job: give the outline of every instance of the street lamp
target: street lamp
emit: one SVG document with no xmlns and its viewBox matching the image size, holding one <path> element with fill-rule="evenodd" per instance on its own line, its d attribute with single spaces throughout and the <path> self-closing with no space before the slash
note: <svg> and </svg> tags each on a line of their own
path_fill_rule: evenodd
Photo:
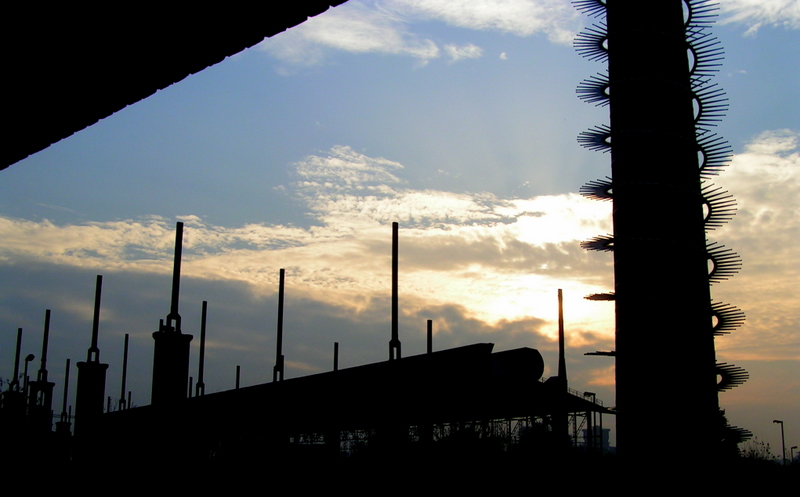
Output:
<svg viewBox="0 0 800 497">
<path fill-rule="evenodd" d="M 782 446 L 782 456 L 783 464 L 785 467 L 786 463 L 785 445 L 784 430 L 784 422 L 781 420 L 773 420 L 773 423 L 777 423 L 780 424 L 781 428 Z"/>
</svg>

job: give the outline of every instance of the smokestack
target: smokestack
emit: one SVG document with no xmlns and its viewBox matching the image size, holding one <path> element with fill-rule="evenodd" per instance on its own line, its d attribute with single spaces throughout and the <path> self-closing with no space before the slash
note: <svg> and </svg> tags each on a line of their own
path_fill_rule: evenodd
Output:
<svg viewBox="0 0 800 497">
<path fill-rule="evenodd" d="M 126 409 L 130 407 L 129 401 L 127 404 L 125 399 L 128 356 L 129 334 L 125 333 L 124 343 L 123 366 L 121 388 L 120 394 L 119 409 L 121 411 Z"/>
<path fill-rule="evenodd" d="M 339 348 L 339 344 L 338 342 L 334 342 L 334 354 L 333 371 L 338 371 L 338 360 Z"/>
<path fill-rule="evenodd" d="M 174 331 L 181 333 L 180 322 L 180 316 L 178 311 L 180 288 L 180 277 L 182 253 L 183 229 L 183 223 L 179 221 L 176 225 L 176 234 L 174 254 L 173 275 L 170 312 L 167 318 L 167 326 L 171 326 L 172 320 L 175 320 L 175 324 Z"/>
<path fill-rule="evenodd" d="M 91 346 L 88 351 L 87 362 L 99 362 L 98 334 L 99 330 L 99 319 L 101 298 L 102 286 L 102 275 L 97 275 L 96 280 L 96 287 L 94 309 Z"/>
<path fill-rule="evenodd" d="M 19 377 L 19 368 L 21 352 L 22 328 L 18 328 L 17 335 L 13 378 L 9 384 L 8 390 L 3 395 L 3 417 L 9 420 L 6 426 L 10 427 L 13 432 L 18 425 L 24 421 L 25 413 L 25 390 L 20 388 Z M 26 359 L 26 371 L 28 363 Z"/>
<path fill-rule="evenodd" d="M 276 363 L 273 372 L 273 382 L 279 381 L 283 381 L 284 375 L 284 357 L 282 353 L 283 327 L 284 297 L 285 269 L 280 268 L 279 287 L 278 317 L 277 330 Z"/>
<path fill-rule="evenodd" d="M 204 395 L 204 363 L 205 341 L 206 331 L 207 309 L 208 301 L 203 301 L 202 305 L 201 324 L 201 339 L 200 346 L 198 378 L 195 395 L 197 397 Z"/>
<path fill-rule="evenodd" d="M 68 399 L 69 383 L 70 361 L 68 357 L 66 361 L 64 387 L 63 394 L 62 411 L 60 416 L 60 420 L 56 423 L 56 433 L 63 436 L 70 436 L 70 422 L 69 420 L 70 416 L 68 412 Z"/>
<path fill-rule="evenodd" d="M 68 357 L 66 360 L 65 375 L 65 379 L 63 399 L 62 408 L 61 421 L 68 421 L 65 419 L 67 414 L 68 396 L 69 379 L 70 365 L 70 360 Z"/>
<path fill-rule="evenodd" d="M 21 348 L 22 333 L 23 329 L 22 328 L 18 328 L 16 344 L 15 360 L 14 367 L 14 372 L 13 377 L 9 385 L 9 391 L 18 392 L 19 390 L 19 383 L 18 379 L 19 375 L 19 367 Z"/>
<path fill-rule="evenodd" d="M 389 344 L 389 360 L 401 359 L 401 344 L 398 335 L 398 232 L 399 226 L 397 222 L 393 222 L 392 227 L 393 232 L 392 243 L 392 335 Z"/>
<path fill-rule="evenodd" d="M 181 318 L 178 311 L 183 233 L 183 222 L 178 222 L 176 226 L 176 234 L 171 302 L 170 311 L 166 318 L 166 325 L 162 319 L 159 324 L 159 331 L 152 333 L 155 340 L 151 397 L 151 404 L 155 406 L 172 404 L 187 398 L 188 384 L 190 342 L 193 336 L 181 333 Z"/>
<path fill-rule="evenodd" d="M 431 354 L 433 350 L 433 343 L 432 341 L 433 335 L 432 320 L 427 320 L 427 354 Z"/>
<path fill-rule="evenodd" d="M 98 336 L 103 275 L 97 275 L 94 308 L 91 345 L 87 353 L 87 362 L 77 362 L 78 374 L 75 411 L 76 416 L 75 429 L 75 435 L 85 436 L 103 412 L 103 405 L 105 394 L 106 371 L 109 364 L 100 364 L 99 359 Z"/>
<path fill-rule="evenodd" d="M 51 310 L 47 308 L 45 318 L 41 360 L 37 380 L 29 383 L 29 392 L 28 403 L 29 415 L 37 429 L 43 432 L 50 432 L 52 427 L 52 395 L 54 383 L 47 381 L 48 373 L 46 368 L 49 334 Z"/>
<path fill-rule="evenodd" d="M 567 385 L 567 377 L 565 355 L 565 337 L 563 311 L 563 296 L 562 289 L 558 289 L 558 341 L 559 351 L 558 374 L 559 381 L 566 387 Z"/>
<path fill-rule="evenodd" d="M 47 382 L 48 373 L 46 368 L 49 334 L 51 311 L 50 309 L 46 309 L 44 328 L 40 366 L 37 377 L 37 382 Z"/>
</svg>

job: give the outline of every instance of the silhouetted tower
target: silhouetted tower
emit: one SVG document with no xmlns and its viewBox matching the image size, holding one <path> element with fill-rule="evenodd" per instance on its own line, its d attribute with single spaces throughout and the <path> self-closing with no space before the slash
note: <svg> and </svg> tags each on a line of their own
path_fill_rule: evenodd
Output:
<svg viewBox="0 0 800 497">
<path fill-rule="evenodd" d="M 334 342 L 334 346 L 333 367 L 333 371 L 338 371 L 339 348 L 339 344 L 338 342 Z"/>
<path fill-rule="evenodd" d="M 559 348 L 558 367 L 558 377 L 560 382 L 564 384 L 565 390 L 568 383 L 566 370 L 565 349 L 565 335 L 563 309 L 563 294 L 562 289 L 558 289 L 557 295 L 558 297 L 558 344 Z"/>
<path fill-rule="evenodd" d="M 75 411 L 75 436 L 81 436 L 95 424 L 99 416 L 103 414 L 105 395 L 106 372 L 109 365 L 100 363 L 99 356 L 100 352 L 98 346 L 99 323 L 102 287 L 102 275 L 96 275 L 96 286 L 91 344 L 87 354 L 87 362 L 77 362 L 78 374 Z"/>
<path fill-rule="evenodd" d="M 124 339 L 123 362 L 121 385 L 119 403 L 118 409 L 121 411 L 126 409 L 130 407 L 130 402 L 125 400 L 126 394 L 127 370 L 128 356 L 129 334 L 126 333 Z"/>
<path fill-rule="evenodd" d="M 207 300 L 202 302 L 201 327 L 201 336 L 198 371 L 198 380 L 196 386 L 196 391 L 195 395 L 198 397 L 203 396 L 205 392 L 204 373 L 205 340 L 206 332 L 207 310 L 208 304 Z"/>
<path fill-rule="evenodd" d="M 25 414 L 25 396 L 24 391 L 20 387 L 19 377 L 20 373 L 19 368 L 21 354 L 22 328 L 18 328 L 16 343 L 15 353 L 14 372 L 6 392 L 2 393 L 2 417 L 6 420 L 7 426 L 11 426 L 22 420 Z"/>
<path fill-rule="evenodd" d="M 600 126 L 579 135 L 578 142 L 590 149 L 611 152 L 612 178 L 590 182 L 580 190 L 590 198 L 613 201 L 613 235 L 600 236 L 582 244 L 586 249 L 614 251 L 615 293 L 590 296 L 594 300 L 614 300 L 616 305 L 616 372 L 619 455 L 630 461 L 647 453 L 652 464 L 680 460 L 687 464 L 713 456 L 720 435 L 718 418 L 717 374 L 721 371 L 715 363 L 714 335 L 720 332 L 712 317 L 720 319 L 719 304 L 712 305 L 709 285 L 733 275 L 741 264 L 736 253 L 706 241 L 706 230 L 719 226 L 732 215 L 734 202 L 727 193 L 704 185 L 702 178 L 717 174 L 730 158 L 730 146 L 707 129 L 722 117 L 727 106 L 723 91 L 708 81 L 723 57 L 719 42 L 707 32 L 717 7 L 704 0 L 667 0 L 647 2 L 628 0 L 582 0 L 574 2 L 585 14 L 606 19 L 578 35 L 574 45 L 588 59 L 608 63 L 608 73 L 595 75 L 577 87 L 581 99 L 610 108 L 610 126 Z M 663 409 L 664 399 L 679 401 L 685 414 L 670 419 L 671 430 L 692 445 L 689 451 L 684 442 L 653 446 L 658 424 L 652 416 Z"/>
<path fill-rule="evenodd" d="M 563 294 L 562 289 L 558 289 L 557 293 L 558 301 L 558 369 L 556 377 L 549 380 L 554 383 L 555 389 L 555 398 L 553 426 L 558 442 L 563 440 L 564 444 L 557 447 L 564 450 L 568 445 L 569 441 L 568 437 L 569 417 L 566 401 L 568 394 L 568 384 L 565 355 L 565 335 L 563 311 Z"/>
<path fill-rule="evenodd" d="M 47 308 L 45 317 L 40 368 L 37 374 L 37 380 L 29 383 L 28 388 L 28 410 L 29 416 L 35 431 L 50 432 L 52 429 L 52 399 L 54 383 L 48 381 L 48 372 L 46 368 L 50 324 L 51 310 Z"/>
<path fill-rule="evenodd" d="M 19 364 L 20 360 L 22 336 L 23 328 L 18 328 L 15 351 L 14 373 L 10 382 L 8 390 L 16 392 L 20 390 L 19 385 Z"/>
<path fill-rule="evenodd" d="M 69 377 L 70 367 L 70 360 L 68 357 L 66 360 L 64 385 L 62 403 L 62 411 L 60 416 L 60 420 L 56 423 L 56 432 L 62 436 L 70 436 L 70 427 L 71 423 L 70 420 L 71 416 L 68 412 Z"/>
<path fill-rule="evenodd" d="M 273 382 L 283 381 L 284 375 L 284 357 L 282 353 L 283 331 L 284 292 L 285 274 L 285 269 L 281 268 L 279 278 L 278 320 L 277 325 L 276 362 L 273 371 Z"/>
<path fill-rule="evenodd" d="M 168 405 L 186 398 L 188 380 L 190 344 L 193 336 L 181 333 L 181 317 L 178 310 L 180 287 L 180 274 L 183 234 L 183 222 L 178 222 L 176 226 L 176 234 L 171 303 L 170 313 L 166 316 L 166 321 L 160 320 L 158 331 L 152 334 L 155 341 L 154 351 L 151 404 L 155 406 Z"/>
<path fill-rule="evenodd" d="M 399 226 L 397 222 L 392 222 L 393 235 L 392 240 L 392 332 L 391 339 L 389 343 L 389 360 L 401 359 L 401 343 L 398 334 L 398 318 L 399 320 L 398 309 L 398 232 Z"/>
</svg>

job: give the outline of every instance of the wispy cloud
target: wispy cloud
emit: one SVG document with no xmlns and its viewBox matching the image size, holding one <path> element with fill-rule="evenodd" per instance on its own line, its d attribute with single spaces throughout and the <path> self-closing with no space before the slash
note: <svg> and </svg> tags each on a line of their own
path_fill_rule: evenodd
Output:
<svg viewBox="0 0 800 497">
<path fill-rule="evenodd" d="M 569 2 L 558 0 L 475 0 L 466 2 L 458 0 L 387 0 L 384 4 L 413 18 L 436 20 L 441 21 L 453 26 L 469 29 L 498 31 L 521 36 L 528 36 L 538 33 L 544 33 L 553 42 L 561 44 L 571 44 L 576 29 L 580 27 L 579 15 Z"/>
<path fill-rule="evenodd" d="M 310 299 L 363 309 L 365 296 L 384 295 L 388 289 L 390 243 L 389 226 L 394 220 L 401 223 L 402 262 L 406 301 L 410 308 L 459 302 L 480 318 L 492 322 L 541 314 L 543 305 L 534 295 L 552 292 L 556 286 L 569 287 L 576 302 L 585 294 L 610 287 L 610 275 L 605 258 L 579 249 L 578 241 L 609 230 L 609 209 L 574 194 L 518 199 L 502 199 L 487 193 L 456 193 L 408 188 L 402 177 L 403 165 L 387 159 L 370 157 L 340 145 L 321 155 L 309 156 L 294 164 L 295 182 L 285 188 L 304 204 L 316 225 L 308 229 L 291 226 L 256 224 L 232 228 L 212 225 L 197 216 L 181 216 L 186 225 L 184 274 L 210 280 L 233 280 L 249 283 L 257 294 L 273 291 L 278 267 L 288 267 L 295 285 L 299 285 Z M 8 264 L 43 261 L 77 267 L 111 270 L 169 273 L 173 223 L 157 216 L 141 219 L 59 226 L 52 223 L 0 218 L 0 257 Z M 597 305 L 580 303 L 580 312 L 587 321 Z"/>
<path fill-rule="evenodd" d="M 790 29 L 800 29 L 800 2 L 796 0 L 727 0 L 720 3 L 720 10 L 723 15 L 722 23 L 740 23 L 748 25 L 747 35 L 755 34 L 761 27 L 767 25 L 784 27 Z"/>
<path fill-rule="evenodd" d="M 613 332 L 613 305 L 583 301 L 583 295 L 612 289 L 611 256 L 583 251 L 577 242 L 610 232 L 610 204 L 590 201 L 574 194 L 502 199 L 488 193 L 457 193 L 409 188 L 402 165 L 387 158 L 371 157 L 341 145 L 321 154 L 309 156 L 294 163 L 294 181 L 283 188 L 303 205 L 314 224 L 309 228 L 262 224 L 231 227 L 213 225 L 194 215 L 181 216 L 186 225 L 184 274 L 205 280 L 246 283 L 255 296 L 273 293 L 279 267 L 287 267 L 293 285 L 309 300 L 364 313 L 376 299 L 387 298 L 390 269 L 390 222 L 401 222 L 401 285 L 405 309 L 412 314 L 429 308 L 459 303 L 470 317 L 490 323 L 548 317 L 552 292 L 564 287 L 573 324 L 608 338 Z M 799 302 L 794 289 L 800 273 L 800 200 L 795 193 L 800 189 L 800 133 L 788 130 L 768 131 L 754 138 L 715 182 L 736 196 L 740 210 L 734 220 L 710 236 L 741 254 L 745 262 L 741 275 L 714 287 L 714 299 L 740 306 L 748 315 L 747 325 L 719 341 L 720 355 L 727 358 L 797 357 Z M 169 274 L 173 236 L 172 222 L 158 216 L 104 223 L 59 226 L 50 222 L 0 218 L 0 258 L 7 265 L 41 262 L 101 270 Z"/>
<path fill-rule="evenodd" d="M 323 61 L 327 49 L 354 53 L 379 53 L 410 56 L 424 61 L 440 57 L 440 49 L 433 41 L 413 34 L 401 17 L 374 4 L 367 4 L 355 1 L 350 1 L 343 5 L 325 12 L 288 31 L 261 43 L 258 48 L 291 65 L 303 66 L 313 65 Z"/>
<path fill-rule="evenodd" d="M 581 26 L 578 13 L 569 3 L 559 0 L 506 0 L 498 1 L 482 0 L 469 2 L 446 0 L 384 0 L 362 1 L 351 0 L 346 3 L 309 20 L 297 27 L 263 42 L 259 47 L 290 66 L 296 67 L 309 66 L 322 62 L 329 51 L 342 51 L 352 53 L 376 53 L 407 56 L 417 59 L 422 65 L 445 54 L 451 62 L 481 57 L 484 49 L 473 44 L 437 43 L 428 36 L 415 32 L 422 22 L 433 21 L 468 30 L 495 31 L 521 36 L 529 36 L 540 33 L 546 35 L 551 42 L 571 45 L 574 34 Z"/>
<path fill-rule="evenodd" d="M 452 62 L 456 62 L 463 59 L 471 59 L 480 58 L 483 54 L 483 49 L 475 45 L 471 44 L 460 46 L 449 44 L 444 47 L 445 52 Z"/>
</svg>

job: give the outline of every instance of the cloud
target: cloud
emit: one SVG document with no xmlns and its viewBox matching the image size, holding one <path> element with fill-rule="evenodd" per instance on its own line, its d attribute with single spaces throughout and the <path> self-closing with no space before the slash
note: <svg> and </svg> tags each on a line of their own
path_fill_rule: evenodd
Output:
<svg viewBox="0 0 800 497">
<path fill-rule="evenodd" d="M 480 58 L 483 54 L 483 49 L 472 44 L 462 46 L 452 45 L 445 45 L 444 49 L 447 56 L 450 57 L 452 62 L 456 62 L 460 60 Z"/>
<path fill-rule="evenodd" d="M 404 20 L 396 15 L 373 4 L 368 4 L 352 1 L 310 19 L 296 27 L 261 43 L 259 49 L 266 51 L 280 60 L 298 66 L 307 66 L 317 64 L 323 60 L 326 50 L 333 50 L 355 53 L 378 53 L 408 56 L 426 61 L 440 56 L 440 49 L 433 41 L 419 37 L 409 31 Z"/>
<path fill-rule="evenodd" d="M 542 315 L 553 307 L 534 296 L 554 293 L 556 286 L 569 289 L 577 307 L 574 316 L 588 323 L 598 304 L 581 302 L 581 296 L 610 288 L 610 259 L 604 255 L 584 252 L 578 242 L 609 230 L 610 207 L 572 194 L 537 197 L 529 199 L 500 198 L 488 193 L 456 193 L 408 188 L 402 176 L 404 166 L 391 160 L 366 156 L 348 147 L 336 146 L 324 154 L 305 157 L 294 164 L 294 182 L 284 188 L 303 205 L 314 222 L 308 229 L 281 225 L 256 224 L 234 227 L 212 225 L 194 214 L 179 217 L 185 224 L 183 273 L 190 278 L 245 282 L 257 296 L 273 292 L 279 267 L 287 268 L 290 280 L 310 299 L 363 312 L 370 298 L 388 294 L 390 270 L 390 223 L 397 220 L 401 225 L 401 282 L 409 310 L 458 301 L 471 311 L 474 318 L 493 323 Z M 169 275 L 174 234 L 172 221 L 157 216 L 103 223 L 59 226 L 51 222 L 0 218 L 0 259 L 9 265 L 45 262 L 101 271 L 135 271 Z"/>
<path fill-rule="evenodd" d="M 735 155 L 730 165 L 714 182 L 734 195 L 738 204 L 738 212 L 732 221 L 712 234 L 714 240 L 722 243 L 740 254 L 744 262 L 741 272 L 731 280 L 714 287 L 715 299 L 729 302 L 742 308 L 747 313 L 747 323 L 728 337 L 718 339 L 718 347 L 730 357 L 757 360 L 769 358 L 800 360 L 800 302 L 795 289 L 800 275 L 800 199 L 797 194 L 800 189 L 800 131 L 784 130 L 765 131 L 747 144 L 743 153 Z"/>
<path fill-rule="evenodd" d="M 557 0 L 476 0 L 467 2 L 456 0 L 389 0 L 384 4 L 414 18 L 442 21 L 450 25 L 466 29 L 499 31 L 520 36 L 528 36 L 539 33 L 545 34 L 552 42 L 562 44 L 571 44 L 574 34 L 580 25 L 578 13 L 569 2 Z"/>
<path fill-rule="evenodd" d="M 306 67 L 321 63 L 331 50 L 358 54 L 373 53 L 405 56 L 415 58 L 423 65 L 445 54 L 452 62 L 481 56 L 484 50 L 472 44 L 462 45 L 446 42 L 442 48 L 429 37 L 417 33 L 417 28 L 427 21 L 435 21 L 459 28 L 482 31 L 496 31 L 521 36 L 529 36 L 540 33 L 545 34 L 554 43 L 569 45 L 581 25 L 578 12 L 567 2 L 559 0 L 510 0 L 496 1 L 484 0 L 467 2 L 446 0 L 382 0 L 362 1 L 352 0 L 317 16 L 294 28 L 262 42 L 259 47 L 287 65 L 280 69 L 285 74 L 292 73 L 292 67 Z"/>
<path fill-rule="evenodd" d="M 788 29 L 800 29 L 800 3 L 796 0 L 728 0 L 720 3 L 720 10 L 723 15 L 721 23 L 741 23 L 749 26 L 746 35 L 755 34 L 763 25 L 782 26 Z"/>
</svg>

